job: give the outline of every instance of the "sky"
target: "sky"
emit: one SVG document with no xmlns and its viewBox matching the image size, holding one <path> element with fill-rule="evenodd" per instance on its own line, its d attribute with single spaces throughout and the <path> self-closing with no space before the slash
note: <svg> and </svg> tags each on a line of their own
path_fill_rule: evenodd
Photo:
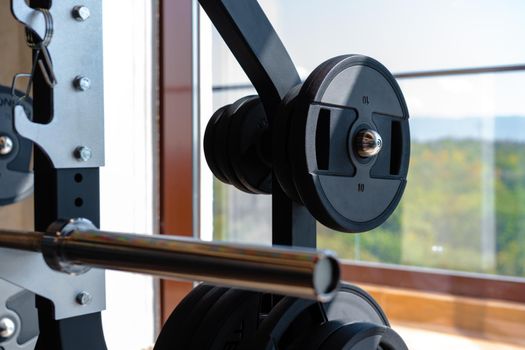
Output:
<svg viewBox="0 0 525 350">
<path fill-rule="evenodd" d="M 413 71 L 517 64 L 525 64 L 525 1 L 521 0 L 432 0 L 259 0 L 262 6 L 287 48 L 301 75 L 305 77 L 319 64 L 331 57 L 342 54 L 355 53 L 365 54 L 379 60 L 394 73 Z M 478 117 L 492 117 L 496 115 L 525 115 L 525 72 L 410 80 L 400 81 L 412 116 L 421 117 L 445 116 L 449 118 Z M 216 32 L 214 38 L 214 83 L 218 85 L 246 82 L 246 77 Z"/>
</svg>

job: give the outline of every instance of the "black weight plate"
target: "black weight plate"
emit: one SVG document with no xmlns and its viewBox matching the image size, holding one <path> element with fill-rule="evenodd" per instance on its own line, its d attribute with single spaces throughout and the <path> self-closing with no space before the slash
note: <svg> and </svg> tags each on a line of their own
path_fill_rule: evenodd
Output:
<svg viewBox="0 0 525 350">
<path fill-rule="evenodd" d="M 228 180 L 224 175 L 221 169 L 217 164 L 215 157 L 215 131 L 218 122 L 226 110 L 228 106 L 224 106 L 216 111 L 210 119 L 207 125 L 204 136 L 203 145 L 205 157 L 208 165 L 214 175 L 221 181 L 227 184 L 231 184 Z"/>
<path fill-rule="evenodd" d="M 190 349 L 190 345 L 194 334 L 203 318 L 216 301 L 228 290 L 227 288 L 213 287 L 206 285 L 200 285 L 193 290 L 188 295 L 174 311 L 166 323 L 163 327 L 155 345 L 154 350 L 167 350 Z"/>
<path fill-rule="evenodd" d="M 236 137 L 230 133 L 231 118 L 234 113 L 247 101 L 257 97 L 255 96 L 246 96 L 227 106 L 225 111 L 222 116 L 218 121 L 215 130 L 215 141 L 214 145 L 215 151 L 215 158 L 217 165 L 222 171 L 222 172 L 229 182 L 238 189 L 247 193 L 251 193 L 241 182 L 236 175 L 230 159 L 228 146 L 230 137 Z"/>
<path fill-rule="evenodd" d="M 352 322 L 368 322 L 385 326 L 389 325 L 388 320 L 378 304 L 363 290 L 355 286 L 347 284 L 343 284 L 334 299 L 329 303 L 322 304 L 315 301 L 285 297 L 278 303 L 261 325 L 255 337 L 244 345 L 243 350 L 252 349 L 276 350 L 287 349 L 315 349 L 324 339 L 312 338 L 316 335 L 325 334 L 318 328 L 327 327 L 328 323 L 343 325 Z"/>
<path fill-rule="evenodd" d="M 325 323 L 320 325 L 316 325 L 312 328 L 307 329 L 304 334 L 307 334 L 303 337 L 299 338 L 289 346 L 290 350 L 295 350 L 293 349 L 302 350 L 313 349 L 318 350 L 324 341 L 340 328 L 346 325 L 339 321 L 329 321 Z"/>
<path fill-rule="evenodd" d="M 251 193 L 258 194 L 271 194 L 272 188 L 272 167 L 269 158 L 270 158 L 269 131 L 268 120 L 261 101 L 257 96 L 252 98 L 245 100 L 237 110 L 231 117 L 230 125 L 229 154 L 231 164 L 236 176 L 241 182 Z"/>
<path fill-rule="evenodd" d="M 302 85 L 298 85 L 292 89 L 285 97 L 282 102 L 277 117 L 273 119 L 273 140 L 272 151 L 273 171 L 284 193 L 292 200 L 302 205 L 302 203 L 292 178 L 292 173 L 289 148 L 290 136 L 289 138 L 290 125 L 290 121 L 294 108 L 294 103 Z"/>
<path fill-rule="evenodd" d="M 22 291 L 9 297 L 5 302 L 6 308 L 16 313 L 20 321 L 19 325 L 20 329 L 16 341 L 23 349 L 25 344 L 29 342 L 33 339 L 38 336 L 39 332 L 38 315 L 38 311 L 35 305 L 35 294 L 26 290 Z M 7 298 L 7 295 L 2 296 Z"/>
<path fill-rule="evenodd" d="M 13 109 L 19 97 L 11 95 L 11 89 L 4 86 L 0 86 L 0 136 L 8 137 L 12 142 L 12 151 L 6 155 L 0 155 L 0 205 L 7 205 L 12 204 L 25 198 L 33 192 L 33 173 L 29 170 L 32 153 L 32 143 L 28 140 L 20 136 L 14 129 L 14 116 Z M 24 109 L 28 117 L 32 120 L 32 104 L 29 98 L 18 102 Z"/>
<path fill-rule="evenodd" d="M 173 331 L 178 329 L 178 327 L 184 327 L 183 322 L 184 324 L 195 307 L 204 295 L 214 288 L 213 286 L 201 284 L 187 294 L 185 298 L 179 303 L 165 323 L 159 335 L 155 344 L 155 350 L 164 350 L 171 349 L 173 343 L 179 335 L 179 331 Z"/>
<path fill-rule="evenodd" d="M 332 350 L 336 349 L 345 350 L 408 350 L 407 346 L 399 335 L 391 328 L 374 324 L 357 322 L 352 324 L 345 325 L 330 335 L 318 350 Z"/>
<path fill-rule="evenodd" d="M 319 66 L 305 82 L 298 96 L 291 120 L 290 145 L 293 178 L 302 201 L 318 221 L 333 229 L 346 232 L 361 232 L 375 228 L 386 220 L 398 205 L 405 187 L 409 161 L 410 143 L 407 106 L 400 89 L 392 75 L 378 62 L 365 56 L 351 55 L 333 58 Z M 383 147 L 379 154 L 365 161 L 354 152 L 354 136 L 363 128 L 375 129 L 383 138 Z"/>
<path fill-rule="evenodd" d="M 213 306 L 209 311 L 194 334 L 191 349 L 204 349 L 213 350 L 234 349 L 243 341 L 255 333 L 259 323 L 259 314 L 261 307 L 263 297 L 262 293 L 231 289 L 223 295 Z"/>
</svg>

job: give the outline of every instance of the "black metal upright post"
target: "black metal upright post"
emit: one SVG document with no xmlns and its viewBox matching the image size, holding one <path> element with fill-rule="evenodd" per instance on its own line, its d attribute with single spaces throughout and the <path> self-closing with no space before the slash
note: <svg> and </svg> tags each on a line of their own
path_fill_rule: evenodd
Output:
<svg viewBox="0 0 525 350">
<path fill-rule="evenodd" d="M 316 248 L 316 221 L 307 209 L 307 208 L 294 202 L 285 195 L 278 182 L 274 179 L 272 190 L 272 244 L 277 245 Z"/>
<path fill-rule="evenodd" d="M 44 154 L 36 148 L 34 161 L 35 173 L 35 230 L 44 232 L 50 224 L 58 219 L 82 217 L 90 219 L 95 225 L 99 225 L 99 168 L 69 169 L 55 169 Z M 37 296 L 36 303 L 38 309 L 40 333 L 35 350 L 105 350 L 106 348 L 102 327 L 100 312 L 64 319 L 56 320 L 54 316 L 54 306 L 50 300 Z M 34 115 L 38 115 L 37 110 Z"/>
<path fill-rule="evenodd" d="M 60 219 L 67 219 L 80 217 L 90 219 L 98 228 L 100 220 L 99 168 L 56 169 L 47 156 L 41 149 L 35 146 L 34 155 L 34 197 L 35 231 L 45 232 L 50 224 Z M 38 310 L 40 334 L 36 346 L 36 350 L 107 350 L 103 332 L 100 312 L 58 320 L 54 316 L 54 306 L 51 300 L 36 296 L 36 305 Z M 36 70 L 34 77 L 33 94 L 33 121 L 39 123 L 49 123 L 49 117 L 53 115 L 53 91 L 45 82 L 40 70 Z M 34 8 L 49 8 L 52 2 L 48 0 L 30 0 L 30 6 Z"/>
</svg>

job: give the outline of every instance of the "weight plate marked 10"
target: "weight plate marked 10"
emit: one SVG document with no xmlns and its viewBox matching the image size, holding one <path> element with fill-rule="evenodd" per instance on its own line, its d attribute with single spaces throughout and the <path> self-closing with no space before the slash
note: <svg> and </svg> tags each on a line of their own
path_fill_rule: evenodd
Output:
<svg viewBox="0 0 525 350">
<path fill-rule="evenodd" d="M 410 143 L 407 106 L 400 89 L 392 75 L 378 62 L 368 57 L 355 55 L 337 57 L 322 64 L 310 75 L 301 89 L 291 124 L 292 163 L 293 174 L 301 199 L 318 221 L 333 229 L 346 232 L 360 232 L 372 229 L 383 223 L 397 207 L 405 187 L 409 161 Z M 356 147 L 356 140 L 364 129 L 376 133 L 382 144 L 377 153 L 366 158 L 361 157 Z"/>
</svg>

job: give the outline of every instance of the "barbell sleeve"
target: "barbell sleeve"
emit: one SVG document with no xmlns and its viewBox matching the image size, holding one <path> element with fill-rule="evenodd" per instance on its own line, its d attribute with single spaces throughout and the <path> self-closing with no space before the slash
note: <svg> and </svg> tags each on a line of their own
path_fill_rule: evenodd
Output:
<svg viewBox="0 0 525 350">
<path fill-rule="evenodd" d="M 192 239 L 176 238 L 172 236 L 158 236 L 98 231 L 87 219 L 77 219 L 51 225 L 47 233 L 7 231 L 0 230 L 0 247 L 42 252 L 46 261 L 51 268 L 70 274 L 82 274 L 92 267 L 147 274 L 160 277 L 203 282 L 218 285 L 319 300 L 328 301 L 334 296 L 339 284 L 339 264 L 333 253 L 321 250 L 272 247 L 227 243 L 208 242 Z"/>
</svg>

